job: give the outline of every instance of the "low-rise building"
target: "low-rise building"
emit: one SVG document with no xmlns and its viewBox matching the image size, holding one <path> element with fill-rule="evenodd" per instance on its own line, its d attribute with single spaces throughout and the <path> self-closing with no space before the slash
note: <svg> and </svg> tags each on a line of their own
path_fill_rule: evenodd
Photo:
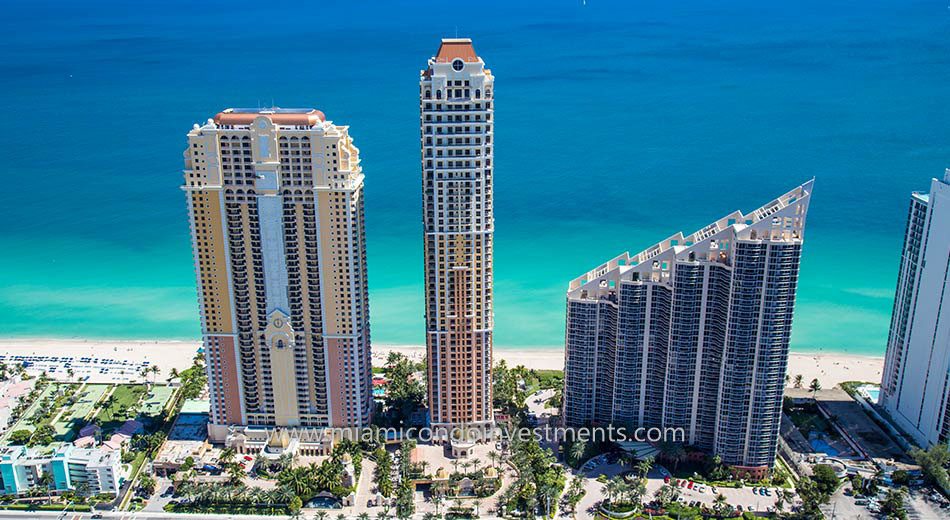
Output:
<svg viewBox="0 0 950 520">
<path fill-rule="evenodd" d="M 63 445 L 54 452 L 52 456 L 43 456 L 23 446 L 9 446 L 0 448 L 0 477 L 4 494 L 14 495 L 26 493 L 31 489 L 42 485 L 42 476 L 47 473 L 52 474 L 51 489 L 55 491 L 76 491 L 85 486 L 86 494 L 117 493 L 125 478 L 122 467 L 120 453 L 96 449 L 87 449 L 77 448 L 71 445 Z"/>
<path fill-rule="evenodd" d="M 27 448 L 23 446 L 5 446 L 0 449 L 0 478 L 2 482 L 4 494 L 12 495 L 23 493 L 39 484 L 45 465 L 41 459 L 29 456 Z"/>
<path fill-rule="evenodd" d="M 88 449 L 76 448 L 70 445 L 65 445 L 56 450 L 50 462 L 50 469 L 52 473 L 55 487 L 57 491 L 76 490 L 84 483 L 87 487 L 88 493 L 93 495 L 103 493 L 117 493 L 124 479 L 121 461 L 121 454 L 117 451 L 108 451 L 97 449 Z"/>
</svg>

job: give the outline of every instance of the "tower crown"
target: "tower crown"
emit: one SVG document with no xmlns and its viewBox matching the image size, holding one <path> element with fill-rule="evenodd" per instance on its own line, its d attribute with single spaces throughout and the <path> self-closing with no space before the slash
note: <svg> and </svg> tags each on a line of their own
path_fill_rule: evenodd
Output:
<svg viewBox="0 0 950 520">
<path fill-rule="evenodd" d="M 444 38 L 434 59 L 438 63 L 450 63 L 456 60 L 460 60 L 464 62 L 471 63 L 478 62 L 479 58 L 474 49 L 471 38 Z"/>
</svg>

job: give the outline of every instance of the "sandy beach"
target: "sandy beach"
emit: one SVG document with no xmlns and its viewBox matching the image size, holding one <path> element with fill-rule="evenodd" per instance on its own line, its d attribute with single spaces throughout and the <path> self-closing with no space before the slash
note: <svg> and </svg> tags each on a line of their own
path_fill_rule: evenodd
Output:
<svg viewBox="0 0 950 520">
<path fill-rule="evenodd" d="M 824 388 L 830 388 L 844 381 L 859 381 L 879 383 L 883 369 L 884 357 L 841 354 L 828 354 L 798 353 L 792 352 L 789 357 L 788 371 L 793 383 L 795 375 L 802 374 L 805 387 L 816 377 Z M 494 352 L 495 363 L 502 359 L 510 366 L 523 365 L 528 368 L 537 369 L 549 369 L 564 370 L 563 350 L 551 349 L 536 349 L 524 350 L 495 347 Z M 390 351 L 396 351 L 416 360 L 421 360 L 424 354 L 424 346 L 388 346 L 374 345 L 373 356 L 373 365 L 382 365 Z"/>
<path fill-rule="evenodd" d="M 10 355 L 71 357 L 78 359 L 87 357 L 139 364 L 146 361 L 161 368 L 160 380 L 166 377 L 172 367 L 181 370 L 190 366 L 194 355 L 201 343 L 197 341 L 139 341 L 61 339 L 0 339 L 0 354 Z M 821 353 L 794 353 L 790 354 L 788 374 L 793 378 L 798 374 L 802 375 L 806 385 L 816 377 L 824 388 L 830 388 L 844 381 L 880 381 L 884 357 Z M 534 369 L 563 369 L 563 349 L 517 349 L 496 347 L 494 351 L 495 361 L 504 360 L 510 366 L 522 365 Z M 390 351 L 399 352 L 415 360 L 421 360 L 424 354 L 424 346 L 400 346 L 375 344 L 373 348 L 373 365 L 382 366 Z"/>
</svg>

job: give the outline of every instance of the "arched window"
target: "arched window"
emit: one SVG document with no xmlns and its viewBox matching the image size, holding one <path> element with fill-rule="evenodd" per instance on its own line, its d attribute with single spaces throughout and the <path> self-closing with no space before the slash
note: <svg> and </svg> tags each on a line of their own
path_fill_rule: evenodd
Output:
<svg viewBox="0 0 950 520">
<path fill-rule="evenodd" d="M 437 90 L 436 93 L 436 99 L 442 99 L 441 90 Z"/>
<path fill-rule="evenodd" d="M 475 89 L 475 98 L 480 98 L 481 96 L 480 89 Z"/>
</svg>

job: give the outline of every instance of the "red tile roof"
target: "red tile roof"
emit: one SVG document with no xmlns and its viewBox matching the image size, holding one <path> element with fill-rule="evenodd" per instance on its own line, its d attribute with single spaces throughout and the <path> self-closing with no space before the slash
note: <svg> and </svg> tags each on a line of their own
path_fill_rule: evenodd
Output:
<svg viewBox="0 0 950 520">
<path fill-rule="evenodd" d="M 454 39 L 443 39 L 435 58 L 436 62 L 445 63 L 460 59 L 466 62 L 475 62 L 479 60 L 473 47 L 471 39 L 465 38 L 456 38 Z"/>
<path fill-rule="evenodd" d="M 232 125 L 244 125 L 251 124 L 258 116 L 265 116 L 277 125 L 296 125 L 311 126 L 326 121 L 325 113 L 314 109 L 262 109 L 258 110 L 236 109 L 229 109 L 217 114 L 214 118 L 215 124 Z"/>
</svg>

